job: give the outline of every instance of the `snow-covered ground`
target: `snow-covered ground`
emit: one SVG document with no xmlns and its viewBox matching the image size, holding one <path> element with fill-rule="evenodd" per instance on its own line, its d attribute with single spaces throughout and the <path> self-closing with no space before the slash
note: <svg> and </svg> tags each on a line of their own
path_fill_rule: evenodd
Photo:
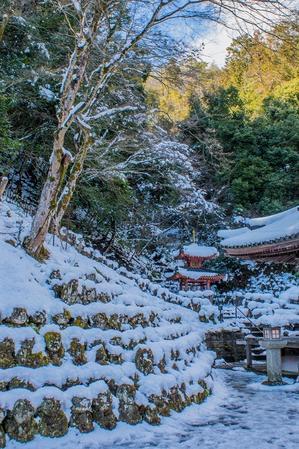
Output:
<svg viewBox="0 0 299 449">
<path fill-rule="evenodd" d="M 190 407 L 181 413 L 174 413 L 168 418 L 163 418 L 162 423 L 159 427 L 153 427 L 144 423 L 131 427 L 121 424 L 112 432 L 98 428 L 90 434 L 82 435 L 72 429 L 66 437 L 51 440 L 37 437 L 35 441 L 26 445 L 26 449 L 69 449 L 73 447 L 80 449 L 214 449 L 298 449 L 299 445 L 298 419 L 299 407 L 299 383 L 280 387 L 269 387 L 260 385 L 265 376 L 258 375 L 240 370 L 214 370 L 215 388 L 214 394 L 203 405 Z M 8 449 L 20 449 L 25 447 L 18 443 L 10 443 Z"/>
<path fill-rule="evenodd" d="M 112 432 L 96 425 L 94 432 L 83 434 L 71 427 L 67 435 L 56 440 L 37 436 L 25 446 L 29 449 L 68 449 L 75 445 L 80 449 L 145 449 L 153 447 L 164 449 L 211 449 L 298 449 L 299 440 L 296 424 L 299 408 L 299 385 L 270 388 L 261 386 L 262 377 L 242 371 L 228 371 L 214 370 L 213 380 L 210 373 L 215 354 L 207 350 L 203 342 L 205 332 L 213 327 L 222 327 L 221 323 L 200 323 L 198 317 L 216 316 L 216 307 L 210 304 L 210 292 L 188 292 L 176 295 L 138 275 L 129 272 L 95 252 L 91 258 L 81 254 L 73 247 L 48 237 L 47 244 L 52 256 L 44 265 L 26 255 L 19 243 L 28 230 L 31 221 L 17 207 L 4 203 L 0 209 L 0 308 L 1 312 L 0 341 L 12 339 L 18 354 L 25 339 L 33 339 L 35 352 L 46 354 L 45 333 L 59 333 L 63 347 L 69 348 L 74 338 L 86 347 L 86 359 L 82 365 L 75 364 L 67 349 L 60 361 L 62 365 L 54 366 L 50 363 L 36 368 L 17 362 L 0 370 L 1 380 L 4 384 L 14 377 L 32 385 L 30 389 L 15 387 L 0 392 L 0 406 L 9 411 L 20 397 L 28 399 L 37 408 L 45 396 L 57 398 L 69 419 L 73 395 L 91 399 L 100 392 L 109 391 L 106 382 L 112 379 L 118 384 L 132 384 L 138 375 L 138 391 L 135 398 L 138 405 L 148 406 L 151 394 L 160 395 L 163 391 L 185 384 L 187 394 L 192 398 L 204 391 L 197 379 L 204 379 L 213 394 L 203 404 L 190 406 L 180 413 L 171 412 L 170 418 L 161 417 L 161 425 L 154 427 L 145 422 L 132 426 L 120 421 Z M 278 318 L 283 325 L 298 320 L 299 305 L 291 303 L 298 296 L 298 287 L 294 286 L 286 292 L 275 295 L 259 292 L 246 294 L 244 299 L 253 319 L 262 323 L 267 319 L 272 325 Z M 150 374 L 141 372 L 136 363 L 136 355 L 139 348 L 151 352 L 153 368 Z M 77 283 L 76 297 L 57 297 L 53 288 L 67 285 L 75 279 Z M 105 366 L 95 362 L 98 337 L 103 342 L 111 359 Z M 15 308 L 26 308 L 25 322 L 11 327 L 11 317 Z M 107 315 L 112 324 L 111 328 L 94 324 L 95 313 Z M 60 327 L 53 319 L 65 311 L 72 320 Z M 46 321 L 36 329 L 31 320 L 39 312 L 45 313 Z M 7 447 L 13 449 L 25 447 L 19 443 L 9 439 Z M 80 379 L 79 385 L 64 387 L 66 380 Z M 113 396 L 113 412 L 118 416 L 118 398 Z M 50 278 L 52 271 L 59 272 L 59 277 Z M 102 300 L 95 300 L 91 295 L 102 295 Z M 133 321 L 143 315 L 142 324 Z M 120 356 L 121 364 L 112 361 Z M 113 328 L 116 314 L 118 325 Z M 81 319 L 81 328 L 77 323 L 77 318 Z"/>
<path fill-rule="evenodd" d="M 3 358 L 0 362 L 0 406 L 6 433 L 15 440 L 35 438 L 35 433 L 29 437 L 18 429 L 24 427 L 8 427 L 13 419 L 15 408 L 21 398 L 34 412 L 34 419 L 40 421 L 39 410 L 46 399 L 57 400 L 66 421 L 66 428 L 57 435 L 63 435 L 74 422 L 74 404 L 78 398 L 86 402 L 92 428 L 99 415 L 102 428 L 109 425 L 95 409 L 95 402 L 98 397 L 108 397 L 110 423 L 116 422 L 123 429 L 142 420 L 155 424 L 172 409 L 181 410 L 193 403 L 202 403 L 213 388 L 213 381 L 210 374 L 216 353 L 206 350 L 204 342 L 205 331 L 214 324 L 200 322 L 198 313 L 189 306 L 191 301 L 198 306 L 202 303 L 203 309 L 213 313 L 215 307 L 211 305 L 207 297 L 198 294 L 192 297 L 176 295 L 137 274 L 130 273 L 114 262 L 107 260 L 97 251 L 82 244 L 73 246 L 48 235 L 47 247 L 51 255 L 47 261 L 40 263 L 26 254 L 21 245 L 23 237 L 29 232 L 30 221 L 17 206 L 1 203 L 0 209 L 0 348 Z M 31 420 L 27 427 L 33 426 Z"/>
<path fill-rule="evenodd" d="M 237 299 L 239 304 L 238 311 L 238 323 L 242 328 L 242 323 L 248 321 L 248 317 L 251 322 L 261 327 L 265 325 L 287 327 L 291 332 L 293 327 L 299 324 L 299 286 L 286 282 L 285 286 L 285 290 L 277 294 L 271 293 L 264 293 L 258 290 L 255 292 L 231 292 L 231 296 L 227 295 L 233 304 Z M 231 304 L 225 306 L 224 310 L 228 317 L 230 311 L 233 318 L 235 313 L 235 306 Z M 298 284 L 297 280 L 293 281 Z"/>
</svg>

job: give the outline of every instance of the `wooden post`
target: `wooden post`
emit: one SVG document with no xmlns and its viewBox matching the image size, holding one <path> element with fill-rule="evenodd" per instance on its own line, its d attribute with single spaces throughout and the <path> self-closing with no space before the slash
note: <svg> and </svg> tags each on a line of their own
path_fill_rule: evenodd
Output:
<svg viewBox="0 0 299 449">
<path fill-rule="evenodd" d="M 1 201 L 3 194 L 6 188 L 8 182 L 8 178 L 4 176 L 2 177 L 0 177 L 0 201 Z"/>
<path fill-rule="evenodd" d="M 246 367 L 250 369 L 252 368 L 252 358 L 251 343 L 249 339 L 246 339 Z"/>
</svg>

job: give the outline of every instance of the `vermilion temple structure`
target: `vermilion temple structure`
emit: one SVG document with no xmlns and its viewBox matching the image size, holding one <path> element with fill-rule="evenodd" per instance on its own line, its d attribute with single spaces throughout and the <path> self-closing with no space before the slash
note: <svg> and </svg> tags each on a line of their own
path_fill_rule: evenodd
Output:
<svg viewBox="0 0 299 449">
<path fill-rule="evenodd" d="M 184 267 L 178 267 L 173 275 L 168 278 L 170 280 L 179 282 L 180 288 L 182 290 L 194 289 L 198 288 L 209 289 L 212 285 L 221 281 L 224 279 L 224 275 L 208 270 L 206 270 L 202 267 L 206 260 L 210 260 L 218 256 L 218 252 L 216 248 L 207 246 L 201 246 L 195 243 L 183 247 L 175 259 L 184 261 L 185 265 Z"/>
<path fill-rule="evenodd" d="M 219 237 L 225 238 L 221 243 L 224 248 L 225 253 L 230 256 L 262 262 L 290 263 L 299 264 L 299 206 L 274 215 L 252 219 L 245 220 L 246 227 L 230 230 L 222 230 L 218 232 Z"/>
</svg>

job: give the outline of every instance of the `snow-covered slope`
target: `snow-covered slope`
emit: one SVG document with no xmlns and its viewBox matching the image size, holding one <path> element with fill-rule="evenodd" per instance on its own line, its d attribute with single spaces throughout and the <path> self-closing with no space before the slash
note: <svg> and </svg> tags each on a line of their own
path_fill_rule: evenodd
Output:
<svg viewBox="0 0 299 449">
<path fill-rule="evenodd" d="M 299 286 L 294 285 L 283 292 L 277 297 L 272 294 L 254 293 L 247 293 L 245 296 L 245 303 L 250 316 L 257 325 L 267 325 L 287 327 L 291 330 L 295 327 L 299 328 Z"/>
<path fill-rule="evenodd" d="M 29 257 L 19 243 L 30 227 L 30 219 L 14 206 L 4 203 L 0 205 L 0 310 L 1 314 L 0 337 L 0 439 L 5 440 L 5 435 L 20 441 L 30 441 L 37 432 L 47 437 L 64 435 L 71 425 L 83 432 L 91 431 L 97 424 L 108 429 L 114 428 L 119 420 L 133 425 L 143 419 L 152 424 L 158 424 L 161 416 L 168 415 L 171 410 L 179 411 L 191 403 L 203 401 L 212 386 L 210 373 L 215 354 L 204 349 L 203 338 L 208 324 L 200 323 L 198 311 L 202 315 L 204 308 L 213 316 L 214 311 L 207 298 L 173 295 L 167 290 L 125 270 L 104 258 L 100 253 L 80 243 L 80 252 L 73 246 L 49 236 L 47 243 L 51 256 L 44 265 Z"/>
</svg>

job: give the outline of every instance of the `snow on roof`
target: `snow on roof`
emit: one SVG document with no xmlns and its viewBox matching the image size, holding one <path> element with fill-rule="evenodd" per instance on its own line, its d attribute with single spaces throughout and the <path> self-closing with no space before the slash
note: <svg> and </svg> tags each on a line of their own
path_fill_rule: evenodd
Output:
<svg viewBox="0 0 299 449">
<path fill-rule="evenodd" d="M 210 271 L 194 270 L 190 270 L 183 268 L 179 267 L 177 272 L 182 275 L 188 277 L 188 278 L 197 280 L 204 277 L 214 277 L 219 275 L 218 273 Z"/>
<path fill-rule="evenodd" d="M 282 212 L 268 216 L 249 219 L 248 218 L 244 220 L 245 224 L 250 225 L 248 226 L 254 227 L 258 226 L 259 227 L 268 225 L 273 223 L 293 213 L 294 212 L 298 211 L 299 205 L 292 208 Z"/>
<path fill-rule="evenodd" d="M 195 243 L 192 243 L 192 244 L 184 246 L 183 248 L 183 252 L 188 255 L 190 256 L 199 257 L 210 257 L 218 255 L 218 251 L 215 247 L 207 246 L 202 246 Z"/>
<path fill-rule="evenodd" d="M 227 247 L 237 247 L 248 246 L 278 240 L 299 234 L 299 207 L 295 207 L 285 212 L 268 217 L 265 217 L 264 226 L 257 229 L 250 230 L 234 237 L 227 238 L 221 242 L 222 246 Z M 260 220 L 260 224 L 263 219 L 253 219 L 256 220 Z"/>
<path fill-rule="evenodd" d="M 243 228 L 229 229 L 223 229 L 218 231 L 217 233 L 218 237 L 227 239 L 225 238 L 235 237 L 249 231 L 249 228 L 247 227 L 241 227 Z"/>
</svg>

